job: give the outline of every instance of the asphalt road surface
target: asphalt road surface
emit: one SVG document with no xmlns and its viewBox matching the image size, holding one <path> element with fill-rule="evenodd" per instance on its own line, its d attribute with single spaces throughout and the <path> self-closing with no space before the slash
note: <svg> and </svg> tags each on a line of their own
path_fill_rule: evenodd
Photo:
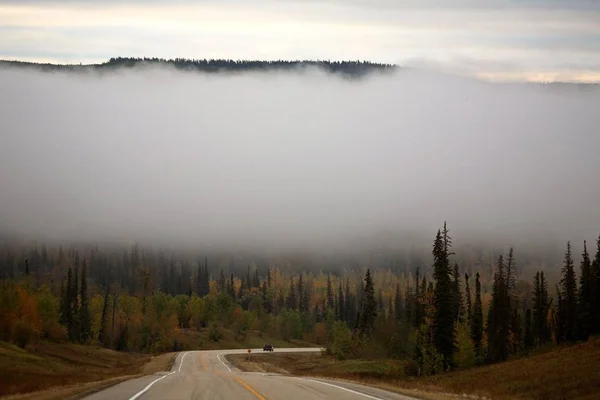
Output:
<svg viewBox="0 0 600 400">
<path fill-rule="evenodd" d="M 295 377 L 275 374 L 242 372 L 229 363 L 225 358 L 226 354 L 246 353 L 248 350 L 220 350 L 216 351 L 190 351 L 179 354 L 170 372 L 165 372 L 127 381 L 86 397 L 90 400 L 173 400 L 177 399 L 226 400 L 297 400 L 320 399 L 343 400 L 414 400 L 405 396 L 356 384 L 323 379 Z M 321 351 L 314 348 L 296 348 L 292 349 L 275 349 L 276 352 L 294 352 Z M 252 352 L 262 353 L 262 349 L 252 349 Z"/>
</svg>

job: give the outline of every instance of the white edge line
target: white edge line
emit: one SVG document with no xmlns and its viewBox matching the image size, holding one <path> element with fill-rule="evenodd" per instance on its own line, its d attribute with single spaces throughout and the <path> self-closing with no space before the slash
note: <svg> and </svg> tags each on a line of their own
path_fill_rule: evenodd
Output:
<svg viewBox="0 0 600 400">
<path fill-rule="evenodd" d="M 146 392 L 157 382 L 167 377 L 168 376 L 181 371 L 182 364 L 185 357 L 188 353 L 187 351 L 186 353 L 184 353 L 180 361 L 180 363 L 178 371 L 172 371 L 169 373 L 153 381 L 149 384 L 142 390 L 129 399 L 130 400 L 134 400 L 136 399 Z"/>
<path fill-rule="evenodd" d="M 356 391 L 340 386 L 321 381 L 311 379 L 297 378 L 299 379 L 317 383 L 337 388 L 348 392 L 362 396 L 368 398 L 376 400 L 383 400 L 383 399 L 363 393 Z"/>
<path fill-rule="evenodd" d="M 178 371 L 181 372 L 181 370 L 185 356 L 189 353 L 187 352 L 185 353 L 184 353 L 180 361 L 180 363 Z"/>
<path fill-rule="evenodd" d="M 220 355 L 224 354 L 222 353 L 220 354 L 218 354 L 217 357 L 222 364 L 230 371 L 228 372 L 232 372 L 229 366 L 223 362 L 223 361 L 220 357 Z"/>
<path fill-rule="evenodd" d="M 143 394 L 150 389 L 151 386 L 157 382 L 178 371 L 173 371 L 168 374 L 161 377 L 155 380 L 149 384 L 142 390 L 129 399 L 130 400 L 134 400 L 141 396 Z"/>
</svg>

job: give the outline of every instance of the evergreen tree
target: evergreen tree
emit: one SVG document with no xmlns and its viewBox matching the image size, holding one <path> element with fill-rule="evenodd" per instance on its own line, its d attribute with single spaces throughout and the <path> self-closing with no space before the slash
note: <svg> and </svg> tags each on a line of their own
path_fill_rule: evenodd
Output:
<svg viewBox="0 0 600 400">
<path fill-rule="evenodd" d="M 271 279 L 272 281 L 271 272 L 270 268 L 268 268 L 267 271 L 267 287 L 270 288 L 271 288 L 272 284 Z"/>
<path fill-rule="evenodd" d="M 100 321 L 99 336 L 99 341 L 102 346 L 107 347 L 110 345 L 110 338 L 107 325 L 108 321 L 109 301 L 110 301 L 109 294 L 109 288 L 107 285 L 104 296 L 102 312 Z"/>
<path fill-rule="evenodd" d="M 405 312 L 404 319 L 406 323 L 412 325 L 413 323 L 413 312 L 414 306 L 412 290 L 410 286 L 410 283 L 407 283 L 407 287 L 405 291 L 405 297 L 404 301 L 405 307 Z"/>
<path fill-rule="evenodd" d="M 248 281 L 246 276 L 246 278 L 242 277 L 240 286 L 238 290 L 237 298 L 241 300 L 247 290 L 247 285 Z"/>
<path fill-rule="evenodd" d="M 394 307 L 395 317 L 398 322 L 401 321 L 404 313 L 402 301 L 402 295 L 401 297 L 399 282 L 396 284 L 396 288 L 394 300 Z"/>
<path fill-rule="evenodd" d="M 72 301 L 71 297 L 72 279 L 72 270 L 69 265 L 66 285 L 65 287 L 64 280 L 61 284 L 61 310 L 60 323 L 66 327 L 70 327 L 71 323 L 71 305 Z"/>
<path fill-rule="evenodd" d="M 290 284 L 290 288 L 287 299 L 286 300 L 286 307 L 290 310 L 296 310 L 298 305 L 296 297 L 296 289 L 295 287 L 293 278 L 291 278 Z"/>
<path fill-rule="evenodd" d="M 469 277 L 467 273 L 465 273 L 465 308 L 467 320 L 468 323 L 471 324 L 472 316 L 472 304 L 470 286 L 469 281 Z"/>
<path fill-rule="evenodd" d="M 517 274 L 515 258 L 514 257 L 514 250 L 511 246 L 508 256 L 506 266 L 506 279 L 505 277 L 506 290 L 509 303 L 510 311 L 514 308 L 513 304 L 515 300 L 516 293 L 515 295 L 516 278 Z"/>
<path fill-rule="evenodd" d="M 298 295 L 298 307 L 300 312 L 307 312 L 309 311 L 309 307 L 308 300 L 307 298 L 303 281 L 302 273 L 300 273 L 298 279 L 297 289 Z"/>
<path fill-rule="evenodd" d="M 481 356 L 481 346 L 483 335 L 483 315 L 481 295 L 481 288 L 480 277 L 479 273 L 476 273 L 475 288 L 476 289 L 475 296 L 475 300 L 472 313 L 471 328 L 471 338 L 474 344 L 475 349 L 477 354 Z"/>
<path fill-rule="evenodd" d="M 258 288 L 259 286 L 260 288 L 260 281 L 259 276 L 258 269 L 255 269 L 253 277 L 253 282 L 252 287 Z"/>
<path fill-rule="evenodd" d="M 592 266 L 587 248 L 587 244 L 584 240 L 584 249 L 582 254 L 581 269 L 579 295 L 579 315 L 580 319 L 579 326 L 579 334 L 580 338 L 586 340 L 591 333 L 592 327 L 592 306 L 595 300 L 595 277 L 593 274 Z"/>
<path fill-rule="evenodd" d="M 367 269 L 364 280 L 365 284 L 360 314 L 359 325 L 358 327 L 360 332 L 368 337 L 372 334 L 377 314 L 377 303 L 375 299 L 375 291 L 370 269 Z"/>
<path fill-rule="evenodd" d="M 69 325 L 67 328 L 69 340 L 73 341 L 78 342 L 80 337 L 79 325 L 79 321 L 78 317 L 79 313 L 78 288 L 78 274 L 77 263 L 73 271 L 73 275 L 70 288 L 69 287 L 70 292 L 69 297 L 70 302 L 69 307 Z"/>
<path fill-rule="evenodd" d="M 420 271 L 417 267 L 415 275 L 415 292 L 413 300 L 413 308 L 412 306 L 414 320 L 413 321 L 413 328 L 419 328 L 422 323 L 423 319 L 423 307 L 422 296 L 423 292 L 421 291 L 420 284 Z"/>
<path fill-rule="evenodd" d="M 464 309 L 462 295 L 460 286 L 460 282 L 459 267 L 457 263 L 455 263 L 454 268 L 454 274 L 453 291 L 455 299 L 454 300 L 454 314 L 457 322 L 461 322 L 464 321 L 463 313 L 464 315 Z"/>
<path fill-rule="evenodd" d="M 571 255 L 571 247 L 568 241 L 562 273 L 562 278 L 560 282 L 562 306 L 559 312 L 559 322 L 562 332 L 562 340 L 571 341 L 575 341 L 577 337 L 577 283 L 574 268 L 574 264 Z"/>
<path fill-rule="evenodd" d="M 533 323 L 532 334 L 534 343 L 540 345 L 545 343 L 550 339 L 549 334 L 549 329 L 547 321 L 547 317 L 549 305 L 549 301 L 547 283 L 545 279 L 543 271 L 542 272 L 538 271 L 535 276 L 534 281 L 533 306 Z"/>
<path fill-rule="evenodd" d="M 199 262 L 198 265 L 196 281 L 196 292 L 199 297 L 203 297 L 204 295 L 204 286 L 205 286 L 203 281 L 204 279 L 204 269 L 202 263 Z"/>
<path fill-rule="evenodd" d="M 455 297 L 453 292 L 452 271 L 449 261 L 451 243 L 451 239 L 445 222 L 443 232 L 438 231 L 434 243 L 432 252 L 434 260 L 433 269 L 435 283 L 434 292 L 434 302 L 435 310 L 433 331 L 433 335 L 435 347 L 438 353 L 442 356 L 444 369 L 450 369 L 453 365 L 453 356 L 456 350 L 456 337 L 454 307 Z"/>
<path fill-rule="evenodd" d="M 230 297 L 234 300 L 236 299 L 236 295 L 234 281 L 234 276 L 231 272 L 229 282 L 227 286 L 227 292 Z"/>
<path fill-rule="evenodd" d="M 83 263 L 81 276 L 80 293 L 79 321 L 80 331 L 80 342 L 85 343 L 90 339 L 91 327 L 91 318 L 88 301 L 87 284 L 87 265 L 85 261 Z"/>
<path fill-rule="evenodd" d="M 337 319 L 344 321 L 345 319 L 345 314 L 346 312 L 345 307 L 345 303 L 344 294 L 343 292 L 341 280 L 340 279 L 338 290 L 338 295 L 337 304 L 338 306 Z"/>
<path fill-rule="evenodd" d="M 347 279 L 345 289 L 345 315 L 344 320 L 347 322 L 348 326 L 354 326 L 355 323 L 354 318 L 356 313 L 356 309 L 355 300 L 350 291 L 350 286 L 349 279 Z"/>
<path fill-rule="evenodd" d="M 227 291 L 226 284 L 226 279 L 224 270 L 221 267 L 219 275 L 218 288 L 219 293 L 224 293 Z"/>
<path fill-rule="evenodd" d="M 285 301 L 283 291 L 281 288 L 278 293 L 276 303 L 277 313 L 279 313 L 285 306 Z"/>
<path fill-rule="evenodd" d="M 208 295 L 210 292 L 210 278 L 208 268 L 208 264 L 206 256 L 205 259 L 203 282 L 203 290 L 204 296 Z"/>
<path fill-rule="evenodd" d="M 488 314 L 487 332 L 488 334 L 488 356 L 491 361 L 499 361 L 506 360 L 509 354 L 510 346 L 509 340 L 511 321 L 511 317 L 508 293 L 506 280 L 507 276 L 503 256 L 500 255 L 498 261 L 493 283 L 492 292 L 492 298 Z"/>
<path fill-rule="evenodd" d="M 595 300 L 592 305 L 592 332 L 596 334 L 600 333 L 600 234 L 597 240 L 597 251 L 594 260 L 592 264 L 592 275 L 595 276 Z"/>
<path fill-rule="evenodd" d="M 327 283 L 327 289 L 326 293 L 327 299 L 327 308 L 334 310 L 335 305 L 334 304 L 334 298 L 331 280 L 330 274 L 328 272 Z"/>
</svg>

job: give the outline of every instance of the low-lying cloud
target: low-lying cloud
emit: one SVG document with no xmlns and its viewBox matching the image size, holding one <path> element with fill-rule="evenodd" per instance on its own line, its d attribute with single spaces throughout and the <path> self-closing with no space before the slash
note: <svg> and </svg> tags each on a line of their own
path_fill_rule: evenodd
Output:
<svg viewBox="0 0 600 400">
<path fill-rule="evenodd" d="M 32 236 L 79 239 L 149 240 L 164 243 L 194 245 L 287 247 L 299 245 L 320 246 L 382 231 L 423 231 L 432 233 L 447 219 L 456 232 L 515 232 L 565 238 L 596 237 L 600 228 L 600 159 L 597 154 L 600 147 L 600 90 L 596 87 L 492 84 L 422 71 L 406 71 L 352 82 L 318 72 L 225 75 L 187 73 L 164 69 L 138 69 L 106 74 L 50 73 L 16 69 L 2 69 L 0 77 L 0 229 Z"/>
</svg>

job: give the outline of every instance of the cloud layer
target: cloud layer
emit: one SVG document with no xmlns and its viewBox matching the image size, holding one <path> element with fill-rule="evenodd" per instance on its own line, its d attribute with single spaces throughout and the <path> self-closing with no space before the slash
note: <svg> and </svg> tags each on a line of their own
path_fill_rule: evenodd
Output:
<svg viewBox="0 0 600 400">
<path fill-rule="evenodd" d="M 165 243 L 262 246 L 323 245 L 385 230 L 434 232 L 445 218 L 457 229 L 499 233 L 514 230 L 541 235 L 560 234 L 567 238 L 595 237 L 600 226 L 600 199 L 599 160 L 600 93 L 598 88 L 554 87 L 535 85 L 488 84 L 462 78 L 412 71 L 351 82 L 314 72 L 274 74 L 205 75 L 160 69 L 125 71 L 105 75 L 53 73 L 6 69 L 0 71 L 0 82 L 4 95 L 0 97 L 0 228 L 28 234 L 67 238 L 153 240 Z"/>
</svg>

